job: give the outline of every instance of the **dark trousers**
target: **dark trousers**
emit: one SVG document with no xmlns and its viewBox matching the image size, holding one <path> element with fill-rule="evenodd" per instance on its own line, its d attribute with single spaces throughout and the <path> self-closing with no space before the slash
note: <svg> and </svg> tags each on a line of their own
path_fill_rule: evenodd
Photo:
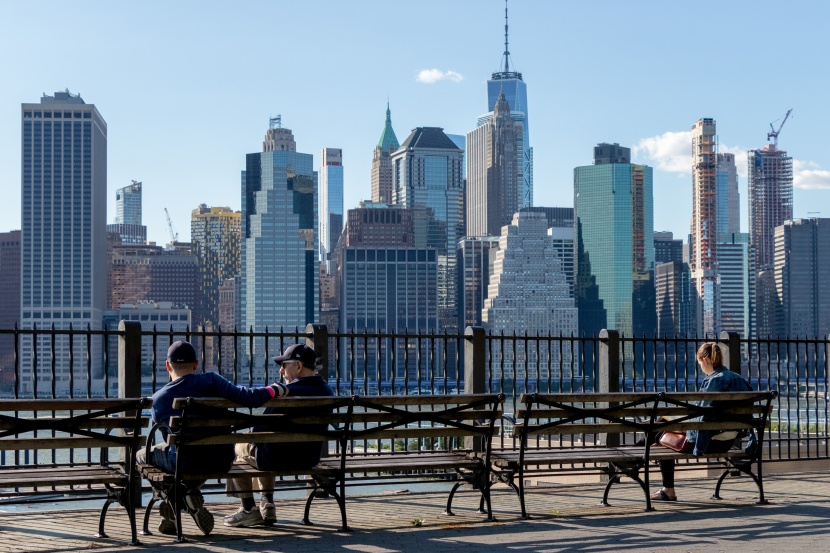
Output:
<svg viewBox="0 0 830 553">
<path fill-rule="evenodd" d="M 659 461 L 662 479 L 662 486 L 665 488 L 675 488 L 675 460 Z M 709 445 L 707 449 L 707 453 L 720 453 L 727 452 L 732 446 L 735 440 L 710 440 Z M 686 442 L 683 449 L 683 453 L 692 453 L 695 445 L 694 442 Z M 658 442 L 660 434 L 656 438 Z"/>
</svg>

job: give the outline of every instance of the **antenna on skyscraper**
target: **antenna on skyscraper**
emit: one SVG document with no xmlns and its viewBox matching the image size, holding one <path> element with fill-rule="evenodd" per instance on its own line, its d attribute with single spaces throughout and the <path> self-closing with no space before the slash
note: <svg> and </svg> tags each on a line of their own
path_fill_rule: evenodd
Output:
<svg viewBox="0 0 830 553">
<path fill-rule="evenodd" d="M 282 128 L 281 123 L 281 114 L 279 114 L 275 117 L 273 117 L 269 118 L 269 129 L 280 128 Z"/>
<path fill-rule="evenodd" d="M 508 45 L 508 13 L 507 0 L 505 0 L 505 40 L 504 63 L 504 72 L 507 73 L 509 72 L 509 57 L 510 55 Z"/>
</svg>

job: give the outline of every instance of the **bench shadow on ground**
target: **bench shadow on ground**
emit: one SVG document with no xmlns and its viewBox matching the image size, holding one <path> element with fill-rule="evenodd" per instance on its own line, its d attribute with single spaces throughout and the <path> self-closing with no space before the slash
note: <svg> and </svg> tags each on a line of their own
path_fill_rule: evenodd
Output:
<svg viewBox="0 0 830 553">
<path fill-rule="evenodd" d="M 830 513 L 823 497 L 801 496 L 792 502 L 778 502 L 763 506 L 747 505 L 747 496 L 721 502 L 704 499 L 657 505 L 658 510 L 648 513 L 642 511 L 642 502 L 635 500 L 636 494 L 616 500 L 610 508 L 597 508 L 592 494 L 580 489 L 576 494 L 565 491 L 531 494 L 533 518 L 525 522 L 516 513 L 518 505 L 515 496 L 501 492 L 494 498 L 497 520 L 491 523 L 473 511 L 477 503 L 473 494 L 458 502 L 456 517 L 439 516 L 444 494 L 410 494 L 356 497 L 349 501 L 349 514 L 353 533 L 338 533 L 339 517 L 333 501 L 322 501 L 313 527 L 293 522 L 301 517 L 301 502 L 282 503 L 279 523 L 271 528 L 235 529 L 221 526 L 221 517 L 232 512 L 234 504 L 216 505 L 217 529 L 209 536 L 198 536 L 191 520 L 185 521 L 184 529 L 191 541 L 176 545 L 168 535 L 140 536 L 143 547 L 136 549 L 126 543 L 129 530 L 122 509 L 111 510 L 106 528 L 114 539 L 90 538 L 97 525 L 97 513 L 90 511 L 61 511 L 59 515 L 39 512 L 0 515 L 0 552 L 74 553 L 81 551 L 174 551 L 178 553 L 249 551 L 311 552 L 324 551 L 364 551 L 370 553 L 389 553 L 399 551 L 459 552 L 468 551 L 483 552 L 513 550 L 533 552 L 580 551 L 681 551 L 740 549 L 740 544 L 752 543 L 755 549 L 763 549 L 765 540 L 779 544 L 792 540 L 823 545 Z M 561 515 L 555 514 L 550 506 L 564 503 L 564 498 L 571 498 Z M 699 492 L 689 497 L 706 497 Z"/>
</svg>

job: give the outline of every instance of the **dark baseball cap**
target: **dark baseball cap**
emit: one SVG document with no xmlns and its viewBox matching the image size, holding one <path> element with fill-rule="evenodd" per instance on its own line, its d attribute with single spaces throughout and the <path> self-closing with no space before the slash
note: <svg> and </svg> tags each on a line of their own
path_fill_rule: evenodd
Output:
<svg viewBox="0 0 830 553">
<path fill-rule="evenodd" d="M 183 341 L 177 341 L 168 348 L 167 356 L 167 360 L 173 363 L 191 363 L 197 361 L 196 352 L 193 346 L 189 342 Z"/>
<path fill-rule="evenodd" d="M 316 351 L 303 344 L 294 344 L 286 349 L 283 354 L 274 358 L 274 361 L 279 364 L 288 360 L 300 360 L 304 366 L 308 368 L 314 368 L 318 357 Z"/>
</svg>

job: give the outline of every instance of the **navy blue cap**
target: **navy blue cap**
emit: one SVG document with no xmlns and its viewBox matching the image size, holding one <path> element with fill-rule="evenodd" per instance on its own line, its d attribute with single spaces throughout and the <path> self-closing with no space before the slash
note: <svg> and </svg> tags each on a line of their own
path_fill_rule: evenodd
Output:
<svg viewBox="0 0 830 553">
<path fill-rule="evenodd" d="M 177 341 L 170 346 L 167 353 L 167 360 L 173 363 L 191 363 L 197 361 L 196 352 L 192 345 L 188 342 L 184 341 Z"/>
<path fill-rule="evenodd" d="M 288 360 L 299 360 L 307 368 L 314 368 L 318 357 L 316 351 L 303 344 L 295 344 L 290 346 L 284 351 L 283 355 L 275 357 L 274 361 L 279 364 Z"/>
</svg>

